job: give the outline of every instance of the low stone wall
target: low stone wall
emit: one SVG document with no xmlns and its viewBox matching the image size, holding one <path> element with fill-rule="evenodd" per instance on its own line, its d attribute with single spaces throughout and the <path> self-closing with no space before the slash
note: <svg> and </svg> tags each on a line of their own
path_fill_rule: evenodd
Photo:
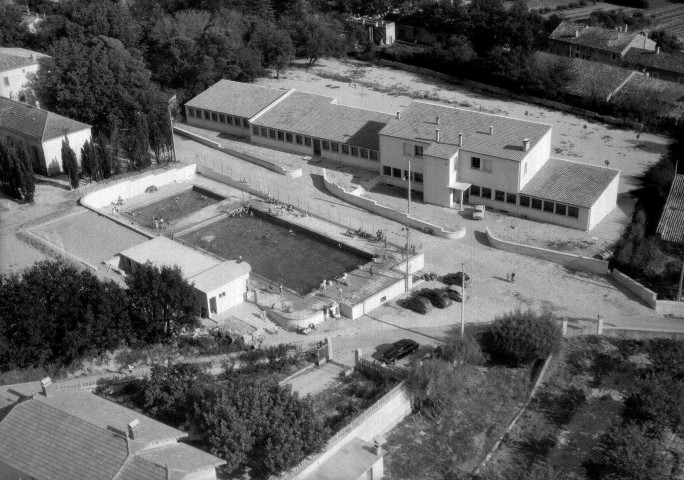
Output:
<svg viewBox="0 0 684 480">
<path fill-rule="evenodd" d="M 323 169 L 323 177 L 326 190 L 334 196 L 343 200 L 346 202 L 378 215 L 403 224 L 407 224 L 411 227 L 423 231 L 427 228 L 431 229 L 434 235 L 442 238 L 453 239 L 460 239 L 464 237 L 466 232 L 465 226 L 455 231 L 449 231 L 438 226 L 415 218 L 403 213 L 379 204 L 375 201 L 358 196 L 346 191 L 344 188 L 328 180 L 325 169 Z"/>
<path fill-rule="evenodd" d="M 648 305 L 652 308 L 656 309 L 657 294 L 631 278 L 616 269 L 613 269 L 612 276 L 615 280 L 636 295 Z"/>
<path fill-rule="evenodd" d="M 570 268 L 586 271 L 597 274 L 604 275 L 608 274 L 608 262 L 578 255 L 554 251 L 552 250 L 506 241 L 498 238 L 493 234 L 490 228 L 486 228 L 488 242 L 494 247 L 501 250 L 528 256 L 560 264 Z"/>
<path fill-rule="evenodd" d="M 655 311 L 663 315 L 678 317 L 684 317 L 684 302 L 680 302 L 663 300 L 656 300 Z"/>
<path fill-rule="evenodd" d="M 173 128 L 174 132 L 210 147 L 262 167 L 285 176 L 293 178 L 298 178 L 302 176 L 302 168 L 286 168 L 281 166 L 239 151 L 227 147 L 221 144 L 179 127 L 175 125 Z"/>
<path fill-rule="evenodd" d="M 677 340 L 684 340 L 684 331 L 671 331 L 655 329 L 641 328 L 628 328 L 610 327 L 604 326 L 601 335 L 623 339 L 627 339 L 644 340 L 657 338 L 661 338 Z"/>
</svg>

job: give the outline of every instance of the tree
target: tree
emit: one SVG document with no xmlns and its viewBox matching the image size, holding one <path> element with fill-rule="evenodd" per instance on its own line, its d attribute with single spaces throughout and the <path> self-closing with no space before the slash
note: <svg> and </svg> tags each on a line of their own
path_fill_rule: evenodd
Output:
<svg viewBox="0 0 684 480">
<path fill-rule="evenodd" d="M 344 53 L 344 44 L 341 25 L 333 18 L 320 15 L 315 16 L 307 16 L 300 18 L 289 18 L 283 22 L 284 27 L 289 33 L 295 48 L 297 57 L 308 59 L 307 68 L 310 68 L 319 58 L 334 57 L 338 57 Z"/>
<path fill-rule="evenodd" d="M 0 5 L 0 45 L 8 47 L 19 46 L 23 46 L 26 39 L 29 36 L 27 28 L 23 21 L 22 12 L 13 5 L 9 3 L 2 2 Z"/>
<path fill-rule="evenodd" d="M 676 53 L 681 51 L 684 49 L 684 45 L 676 36 L 671 34 L 664 30 L 657 30 L 649 33 L 649 37 L 656 42 L 658 47 L 660 47 L 661 51 L 669 53 Z"/>
<path fill-rule="evenodd" d="M 164 266 L 160 268 L 149 262 L 137 269 L 126 277 L 126 282 L 132 313 L 137 331 L 141 332 L 142 339 L 149 342 L 167 341 L 183 329 L 196 327 L 199 323 L 197 317 L 199 313 L 199 306 L 195 298 L 194 288 L 183 278 L 181 271 L 177 266 L 172 267 Z"/>
<path fill-rule="evenodd" d="M 263 65 L 268 68 L 272 68 L 276 70 L 276 78 L 279 78 L 280 71 L 285 71 L 295 56 L 295 49 L 289 34 L 283 30 L 276 29 L 274 25 L 269 24 L 265 24 L 253 34 L 251 45 L 261 52 L 263 57 Z"/>
<path fill-rule="evenodd" d="M 406 382 L 406 388 L 411 396 L 414 410 L 418 411 L 432 418 L 436 418 L 451 405 L 459 392 L 464 386 L 464 380 L 468 375 L 467 368 L 455 368 L 452 364 L 442 360 L 430 359 L 414 366 L 409 372 Z"/>
<path fill-rule="evenodd" d="M 113 148 L 107 141 L 103 135 L 96 136 L 95 143 L 91 143 L 99 159 L 101 173 L 104 179 L 107 179 L 111 177 L 114 166 L 114 160 Z"/>
<path fill-rule="evenodd" d="M 243 380 L 215 386 L 204 394 L 195 405 L 192 424 L 203 437 L 203 442 L 211 452 L 227 461 L 226 467 L 231 470 L 247 464 L 255 465 L 257 472 L 263 476 L 276 475 L 294 466 L 305 457 L 319 452 L 323 447 L 328 433 L 316 415 L 309 400 L 300 398 L 291 392 L 290 387 L 282 387 L 274 382 L 263 380 L 247 381 Z"/>
<path fill-rule="evenodd" d="M 499 356 L 505 361 L 512 365 L 525 365 L 547 356 L 559 350 L 562 337 L 560 329 L 548 311 L 538 314 L 530 310 L 524 312 L 518 309 L 495 318 L 489 334 L 491 352 Z"/>
<path fill-rule="evenodd" d="M 65 138 L 62 142 L 61 158 L 62 160 L 62 168 L 70 180 L 71 189 L 78 188 L 79 184 L 78 169 L 78 165 L 76 156 L 73 150 L 69 145 L 68 138 Z"/>
<path fill-rule="evenodd" d="M 447 340 L 445 345 L 442 347 L 442 352 L 440 358 L 445 361 L 458 365 L 465 364 L 480 365 L 485 362 L 485 357 L 477 340 L 471 336 L 462 337 L 459 335 L 451 335 Z"/>
<path fill-rule="evenodd" d="M 101 171 L 98 151 L 94 146 L 91 140 L 87 140 L 83 145 L 81 152 L 81 162 L 84 173 L 89 176 L 91 181 L 94 179 L 97 180 L 101 177 Z"/>
<path fill-rule="evenodd" d="M 22 201 L 32 202 L 34 197 L 35 189 L 35 174 L 33 168 L 33 163 L 26 143 L 21 143 L 17 148 L 16 162 L 17 176 L 17 183 L 18 193 Z"/>
<path fill-rule="evenodd" d="M 677 433 L 684 423 L 684 381 L 673 379 L 668 371 L 662 373 L 653 373 L 637 382 L 636 386 L 625 400 L 625 407 L 622 416 L 628 421 L 650 424 L 660 432 L 667 428 Z"/>
</svg>

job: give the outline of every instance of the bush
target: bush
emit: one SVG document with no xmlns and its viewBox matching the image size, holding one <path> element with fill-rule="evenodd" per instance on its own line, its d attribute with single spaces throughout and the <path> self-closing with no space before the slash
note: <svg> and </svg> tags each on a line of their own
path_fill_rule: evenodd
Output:
<svg viewBox="0 0 684 480">
<path fill-rule="evenodd" d="M 651 425 L 659 432 L 669 428 L 676 433 L 684 423 L 684 382 L 674 380 L 668 374 L 650 374 L 647 378 L 639 381 L 633 391 L 625 400 L 625 405 L 623 416 L 624 420 L 642 424 L 646 423 Z"/>
<path fill-rule="evenodd" d="M 441 359 L 458 365 L 463 364 L 481 365 L 485 363 L 486 359 L 477 340 L 470 336 L 462 337 L 456 335 L 449 337 L 441 352 Z"/>
<path fill-rule="evenodd" d="M 491 328 L 489 339 L 491 352 L 505 362 L 514 366 L 527 365 L 538 359 L 545 358 L 549 355 L 558 351 L 560 347 L 562 336 L 560 328 L 552 317 L 550 313 L 546 312 L 538 314 L 530 310 L 524 312 L 518 309 L 496 318 Z"/>
</svg>

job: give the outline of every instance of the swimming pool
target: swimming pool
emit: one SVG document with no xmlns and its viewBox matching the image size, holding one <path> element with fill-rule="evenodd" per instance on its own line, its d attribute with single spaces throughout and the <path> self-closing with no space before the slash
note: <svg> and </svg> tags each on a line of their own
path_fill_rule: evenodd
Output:
<svg viewBox="0 0 684 480">
<path fill-rule="evenodd" d="M 139 224 L 148 227 L 152 227 L 152 217 L 163 218 L 166 222 L 170 223 L 187 216 L 207 206 L 218 203 L 225 198 L 196 186 L 187 189 L 157 201 L 129 211 L 134 215 L 130 216 Z"/>
<path fill-rule="evenodd" d="M 323 237 L 256 211 L 254 216 L 226 217 L 182 236 L 182 240 L 208 250 L 228 260 L 235 259 L 240 255 L 251 267 L 253 272 L 270 280 L 279 281 L 285 286 L 301 294 L 305 294 L 318 287 L 323 279 L 331 280 L 345 272 L 349 272 L 370 261 L 371 256 L 331 242 Z"/>
</svg>

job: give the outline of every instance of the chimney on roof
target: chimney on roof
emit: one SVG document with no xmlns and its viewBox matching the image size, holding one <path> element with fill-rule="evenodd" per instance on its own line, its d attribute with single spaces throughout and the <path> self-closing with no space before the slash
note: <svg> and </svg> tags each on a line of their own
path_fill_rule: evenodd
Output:
<svg viewBox="0 0 684 480">
<path fill-rule="evenodd" d="M 41 109 L 40 102 L 37 100 L 36 99 L 35 104 L 36 109 Z"/>
<path fill-rule="evenodd" d="M 399 119 L 400 119 L 401 112 L 399 111 L 397 111 L 396 114 L 396 118 Z"/>
<path fill-rule="evenodd" d="M 439 125 L 440 121 L 440 117 L 438 116 L 436 116 L 436 124 Z"/>
<path fill-rule="evenodd" d="M 463 133 L 459 133 L 458 136 L 458 146 L 461 147 L 463 146 Z"/>
<path fill-rule="evenodd" d="M 529 152 L 530 144 L 530 138 L 524 138 L 522 142 L 523 147 L 523 151 L 527 152 L 528 150 Z"/>
<path fill-rule="evenodd" d="M 31 53 L 30 55 L 30 59 L 35 62 L 36 60 L 36 55 L 35 53 Z"/>
<path fill-rule="evenodd" d="M 658 45 L 656 48 L 656 54 L 659 54 L 660 50 L 660 48 Z"/>
<path fill-rule="evenodd" d="M 489 134 L 492 135 L 493 135 L 494 131 L 494 127 L 492 126 L 490 126 L 489 129 Z"/>
<path fill-rule="evenodd" d="M 49 388 L 52 382 L 50 377 L 46 377 L 40 381 L 41 389 L 42 387 L 42 393 L 47 397 L 51 396 L 49 394 L 52 390 L 53 389 Z"/>
<path fill-rule="evenodd" d="M 438 144 L 440 141 L 440 129 L 435 129 L 435 140 Z"/>
<path fill-rule="evenodd" d="M 134 419 L 133 421 L 128 424 L 128 430 L 129 438 L 132 440 L 136 440 L 140 438 L 142 427 L 141 423 L 138 419 Z"/>
<path fill-rule="evenodd" d="M 579 30 L 575 30 L 575 36 L 576 38 L 579 37 Z"/>
</svg>

